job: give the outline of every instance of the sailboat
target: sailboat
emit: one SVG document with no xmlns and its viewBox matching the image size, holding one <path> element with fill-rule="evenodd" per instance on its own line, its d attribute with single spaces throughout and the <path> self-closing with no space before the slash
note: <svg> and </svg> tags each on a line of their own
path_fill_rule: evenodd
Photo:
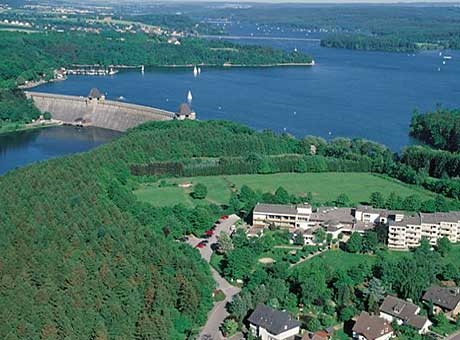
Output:
<svg viewBox="0 0 460 340">
<path fill-rule="evenodd" d="M 198 67 L 198 75 L 202 74 L 201 73 L 201 69 L 202 68 Z"/>
<path fill-rule="evenodd" d="M 193 71 L 194 77 L 197 77 L 198 73 L 198 70 L 196 66 L 195 66 Z"/>
<path fill-rule="evenodd" d="M 191 91 L 189 89 L 188 93 L 187 98 L 188 103 L 190 104 L 192 102 L 193 98 Z"/>
</svg>

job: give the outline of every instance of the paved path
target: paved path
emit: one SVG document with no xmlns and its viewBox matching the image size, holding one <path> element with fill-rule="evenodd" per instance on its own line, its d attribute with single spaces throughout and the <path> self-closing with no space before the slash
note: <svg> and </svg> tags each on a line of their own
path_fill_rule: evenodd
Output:
<svg viewBox="0 0 460 340">
<path fill-rule="evenodd" d="M 327 247 L 325 250 L 319 251 L 315 253 L 311 254 L 305 258 L 300 260 L 299 261 L 295 263 L 290 265 L 290 269 L 291 268 L 301 264 L 302 263 L 311 259 L 323 253 L 328 250 Z"/>
<path fill-rule="evenodd" d="M 445 340 L 460 340 L 460 330 L 446 337 Z"/>
<path fill-rule="evenodd" d="M 220 326 L 228 315 L 229 315 L 226 309 L 226 304 L 232 300 L 234 296 L 240 292 L 239 288 L 232 285 L 221 276 L 214 268 L 210 267 L 213 278 L 217 285 L 217 289 L 222 291 L 226 296 L 225 300 L 215 303 L 213 309 L 209 312 L 207 321 L 200 333 L 199 338 L 201 340 L 218 340 L 225 339 L 220 330 Z M 216 228 L 215 234 L 208 238 L 209 243 L 204 248 L 198 249 L 203 259 L 209 263 L 212 253 L 211 245 L 217 242 L 217 237 L 223 232 L 227 233 L 230 235 L 232 228 L 239 219 L 239 217 L 235 215 L 231 215 L 227 220 L 223 220 Z M 188 243 L 194 247 L 204 239 L 194 237 L 190 237 Z"/>
</svg>

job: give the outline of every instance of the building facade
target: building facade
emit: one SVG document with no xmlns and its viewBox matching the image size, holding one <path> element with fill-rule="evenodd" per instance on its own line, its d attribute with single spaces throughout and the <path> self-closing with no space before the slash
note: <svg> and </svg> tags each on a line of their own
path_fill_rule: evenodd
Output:
<svg viewBox="0 0 460 340">
<path fill-rule="evenodd" d="M 438 240 L 444 237 L 448 238 L 450 242 L 455 243 L 460 242 L 460 212 L 441 213 L 419 213 L 412 215 L 404 215 L 403 218 L 397 220 L 393 219 L 389 219 L 388 224 L 388 247 L 394 249 L 407 249 L 419 246 L 422 238 L 426 238 L 432 245 L 436 245 Z"/>
<path fill-rule="evenodd" d="M 436 245 L 438 240 L 443 237 L 448 238 L 450 242 L 455 243 L 460 242 L 460 211 L 441 213 L 408 213 L 383 209 L 376 209 L 370 206 L 363 205 L 353 208 L 321 207 L 314 210 L 306 203 L 299 205 L 257 204 L 253 213 L 253 227 L 249 236 L 262 234 L 264 228 L 271 225 L 289 230 L 291 233 L 295 233 L 296 237 L 303 237 L 305 244 L 314 244 L 315 231 L 321 228 L 335 239 L 340 233 L 349 234 L 355 232 L 362 233 L 374 229 L 377 224 L 388 226 L 388 248 L 405 250 L 419 246 L 422 238 L 426 238 L 432 245 Z"/>
</svg>

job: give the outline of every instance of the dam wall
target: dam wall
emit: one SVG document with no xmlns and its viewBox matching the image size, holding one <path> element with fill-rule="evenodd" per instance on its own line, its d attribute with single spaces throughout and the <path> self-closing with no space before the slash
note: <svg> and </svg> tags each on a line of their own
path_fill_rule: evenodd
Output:
<svg viewBox="0 0 460 340">
<path fill-rule="evenodd" d="M 35 92 L 26 92 L 26 97 L 32 99 L 37 108 L 43 113 L 49 111 L 52 115 L 53 119 L 59 120 L 67 124 L 87 125 L 119 131 L 123 131 L 148 121 L 155 120 L 170 120 L 178 118 L 177 114 L 167 111 L 150 107 L 107 100 L 103 98 L 96 98 L 72 96 Z"/>
</svg>

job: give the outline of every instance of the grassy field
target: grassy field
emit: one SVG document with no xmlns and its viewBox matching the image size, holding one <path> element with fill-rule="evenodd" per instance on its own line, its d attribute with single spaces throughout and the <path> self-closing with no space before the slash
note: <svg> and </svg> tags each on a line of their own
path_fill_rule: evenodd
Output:
<svg viewBox="0 0 460 340">
<path fill-rule="evenodd" d="M 423 200 L 434 196 L 431 193 L 421 188 L 404 184 L 392 179 L 388 179 L 368 173 L 308 173 L 304 174 L 290 173 L 281 173 L 266 175 L 248 175 L 216 176 L 172 179 L 165 180 L 169 185 L 161 188 L 158 183 L 152 183 L 142 184 L 140 188 L 134 192 L 139 199 L 157 206 L 165 206 L 177 203 L 183 203 L 189 206 L 195 205 L 196 201 L 191 198 L 190 194 L 193 188 L 184 189 L 177 186 L 178 184 L 189 182 L 193 184 L 202 183 L 206 185 L 208 189 L 207 201 L 220 204 L 228 203 L 232 190 L 239 189 L 246 184 L 253 189 L 263 192 L 274 192 L 279 186 L 283 186 L 290 193 L 299 195 L 312 192 L 316 200 L 323 202 L 335 200 L 339 194 L 346 193 L 354 203 L 367 202 L 372 192 L 381 191 L 385 196 L 394 191 L 403 197 L 413 194 L 418 194 Z"/>
</svg>

